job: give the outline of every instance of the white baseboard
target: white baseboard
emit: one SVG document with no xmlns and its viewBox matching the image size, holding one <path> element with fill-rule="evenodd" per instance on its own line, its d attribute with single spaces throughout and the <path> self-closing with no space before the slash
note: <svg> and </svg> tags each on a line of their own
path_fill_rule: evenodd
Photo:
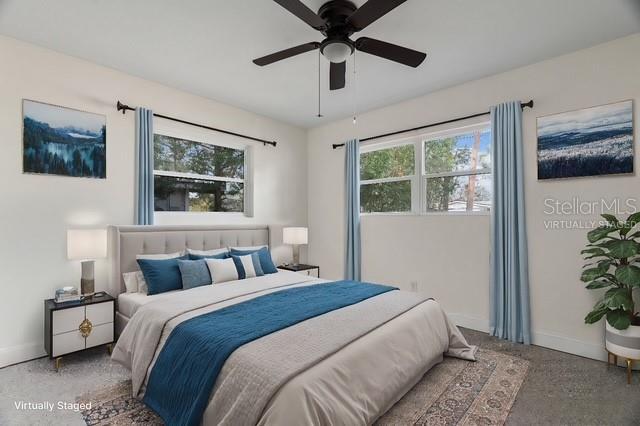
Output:
<svg viewBox="0 0 640 426">
<path fill-rule="evenodd" d="M 607 353 L 603 344 L 599 345 L 585 342 L 571 338 L 557 335 L 542 331 L 532 331 L 532 344 L 543 347 L 584 357 L 603 361 L 607 361 Z M 448 315 L 451 320 L 457 325 L 466 328 L 487 333 L 489 332 L 489 321 L 485 319 L 474 318 L 466 315 L 453 313 Z"/>
<path fill-rule="evenodd" d="M 485 319 L 480 319 L 461 314 L 453 313 L 447 313 L 448 317 L 457 325 L 466 328 L 487 333 L 489 332 L 489 321 Z"/>
<path fill-rule="evenodd" d="M 584 357 L 603 361 L 607 361 L 607 353 L 603 343 L 599 345 L 585 342 L 564 336 L 560 336 L 544 332 L 540 332 L 532 331 L 532 344 L 539 346 L 556 350 Z"/>
<path fill-rule="evenodd" d="M 32 343 L 18 346 L 4 348 L 0 348 L 0 368 L 10 365 L 19 363 L 45 356 L 46 354 L 42 343 Z"/>
</svg>

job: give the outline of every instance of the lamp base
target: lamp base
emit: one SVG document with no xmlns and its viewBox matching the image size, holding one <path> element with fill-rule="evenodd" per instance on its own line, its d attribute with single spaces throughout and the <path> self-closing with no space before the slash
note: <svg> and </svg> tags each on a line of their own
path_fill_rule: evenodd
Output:
<svg viewBox="0 0 640 426">
<path fill-rule="evenodd" d="M 292 247 L 293 257 L 293 261 L 292 265 L 295 266 L 299 265 L 299 245 L 297 244 L 293 244 Z"/>
<path fill-rule="evenodd" d="M 95 261 L 91 260 L 81 262 L 82 273 L 81 274 L 81 294 L 84 296 L 89 296 L 93 295 L 95 291 L 95 287 L 94 270 Z"/>
</svg>

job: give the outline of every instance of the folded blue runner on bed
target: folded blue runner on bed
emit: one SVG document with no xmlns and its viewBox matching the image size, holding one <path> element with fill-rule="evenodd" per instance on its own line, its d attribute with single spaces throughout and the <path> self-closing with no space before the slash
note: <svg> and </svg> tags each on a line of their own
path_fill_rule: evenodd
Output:
<svg viewBox="0 0 640 426">
<path fill-rule="evenodd" d="M 181 323 L 173 329 L 156 361 L 148 381 L 144 402 L 159 414 L 168 425 L 199 425 L 218 375 L 227 359 L 237 348 L 256 339 L 306 320 L 365 300 L 397 288 L 393 287 L 352 281 L 338 281 L 330 283 L 300 287 L 278 291 L 192 318 Z"/>
</svg>

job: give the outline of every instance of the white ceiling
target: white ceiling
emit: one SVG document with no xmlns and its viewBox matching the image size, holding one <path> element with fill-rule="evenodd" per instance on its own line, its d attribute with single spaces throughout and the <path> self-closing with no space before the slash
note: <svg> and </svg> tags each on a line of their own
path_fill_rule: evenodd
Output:
<svg viewBox="0 0 640 426">
<path fill-rule="evenodd" d="M 640 31 L 640 0 L 409 0 L 354 37 L 365 35 L 427 52 L 428 58 L 417 70 L 365 54 L 357 55 L 357 91 L 348 79 L 346 89 L 333 92 L 328 91 L 328 63 L 322 59 L 322 98 L 324 119 L 317 118 L 317 52 L 311 52 L 262 68 L 250 62 L 254 58 L 309 41 L 321 41 L 321 35 L 274 2 L 266 0 L 0 0 L 0 33 L 46 47 L 303 127 L 310 127 L 352 114 L 355 91 L 358 111 L 371 109 L 594 45 Z M 324 0 L 302 0 L 315 11 L 323 4 Z"/>
</svg>

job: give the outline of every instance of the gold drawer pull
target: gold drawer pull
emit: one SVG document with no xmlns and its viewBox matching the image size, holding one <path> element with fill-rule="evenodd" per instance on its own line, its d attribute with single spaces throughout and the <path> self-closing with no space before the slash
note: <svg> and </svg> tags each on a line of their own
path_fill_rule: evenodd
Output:
<svg viewBox="0 0 640 426">
<path fill-rule="evenodd" d="M 90 320 L 86 319 L 85 318 L 79 326 L 79 330 L 84 338 L 88 337 L 91 333 L 93 326 Z"/>
</svg>

